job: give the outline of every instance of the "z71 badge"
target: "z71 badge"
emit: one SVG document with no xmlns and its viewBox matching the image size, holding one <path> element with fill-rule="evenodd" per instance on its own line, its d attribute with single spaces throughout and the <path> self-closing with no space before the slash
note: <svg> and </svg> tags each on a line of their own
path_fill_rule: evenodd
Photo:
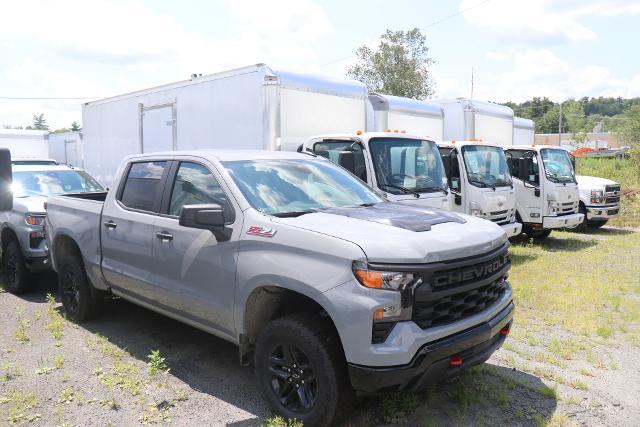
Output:
<svg viewBox="0 0 640 427">
<path fill-rule="evenodd" d="M 272 237 L 276 234 L 276 230 L 268 228 L 265 228 L 257 226 L 250 226 L 248 230 L 247 229 L 247 234 L 252 235 L 263 237 Z"/>
</svg>

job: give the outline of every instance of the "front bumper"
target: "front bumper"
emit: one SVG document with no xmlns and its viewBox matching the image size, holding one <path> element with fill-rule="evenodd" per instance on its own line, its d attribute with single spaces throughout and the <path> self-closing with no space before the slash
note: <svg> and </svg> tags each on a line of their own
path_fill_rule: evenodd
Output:
<svg viewBox="0 0 640 427">
<path fill-rule="evenodd" d="M 511 237 L 520 235 L 522 231 L 522 224 L 517 222 L 515 223 L 504 224 L 500 226 L 506 233 L 509 238 Z"/>
<path fill-rule="evenodd" d="M 607 220 L 618 216 L 619 214 L 620 208 L 617 204 L 613 206 L 587 206 L 586 208 L 587 220 Z"/>
<path fill-rule="evenodd" d="M 577 213 L 575 214 L 567 215 L 551 217 L 547 216 L 543 218 L 542 228 L 545 229 L 570 228 L 574 228 L 581 224 L 584 218 L 584 214 Z"/>
<path fill-rule="evenodd" d="M 28 269 L 33 272 L 42 272 L 51 270 L 51 265 L 49 261 L 49 258 L 45 256 L 46 257 L 28 258 L 25 259 L 25 263 Z"/>
<path fill-rule="evenodd" d="M 458 374 L 466 368 L 484 363 L 502 344 L 507 336 L 501 330 L 511 328 L 515 304 L 511 303 L 491 319 L 474 327 L 458 333 L 424 345 L 415 355 L 410 363 L 406 365 L 387 367 L 372 367 L 353 364 L 347 364 L 352 387 L 358 392 L 364 394 L 370 394 L 403 391 L 421 391 L 426 389 L 434 383 L 441 381 Z M 451 357 L 459 357 L 463 362 L 458 365 L 451 365 Z"/>
</svg>

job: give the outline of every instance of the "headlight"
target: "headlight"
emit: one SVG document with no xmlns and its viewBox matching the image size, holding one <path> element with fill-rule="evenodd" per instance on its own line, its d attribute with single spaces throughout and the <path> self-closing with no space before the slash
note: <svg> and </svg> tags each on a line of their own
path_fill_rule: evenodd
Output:
<svg viewBox="0 0 640 427">
<path fill-rule="evenodd" d="M 471 208 L 470 210 L 470 214 L 473 216 L 477 217 L 484 218 L 484 214 L 482 210 L 477 208 Z"/>
<path fill-rule="evenodd" d="M 41 214 L 38 214 L 28 213 L 26 214 L 25 215 L 25 220 L 27 224 L 37 226 L 42 226 L 44 223 L 45 219 L 45 215 Z"/>
<path fill-rule="evenodd" d="M 592 190 L 591 193 L 591 203 L 595 204 L 599 204 L 603 203 L 603 191 L 601 190 Z"/>
<path fill-rule="evenodd" d="M 414 273 L 400 272 L 380 271 L 369 269 L 365 263 L 357 261 L 353 263 L 353 271 L 356 278 L 361 285 L 370 288 L 388 290 L 403 291 L 415 278 Z"/>
<path fill-rule="evenodd" d="M 550 213 L 553 214 L 557 213 L 559 208 L 559 203 L 555 201 L 549 201 L 548 204 Z"/>
</svg>

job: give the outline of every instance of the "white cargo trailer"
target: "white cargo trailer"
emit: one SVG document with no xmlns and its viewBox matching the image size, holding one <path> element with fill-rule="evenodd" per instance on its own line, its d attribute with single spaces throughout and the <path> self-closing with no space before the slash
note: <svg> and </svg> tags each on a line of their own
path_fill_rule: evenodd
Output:
<svg viewBox="0 0 640 427">
<path fill-rule="evenodd" d="M 370 93 L 368 98 L 370 103 L 368 116 L 367 131 L 384 132 L 388 130 L 403 130 L 412 134 L 424 136 L 432 140 L 441 141 L 443 137 L 444 115 L 443 108 L 437 103 L 374 93 Z"/>
<path fill-rule="evenodd" d="M 534 145 L 535 139 L 535 125 L 533 120 L 518 117 L 514 117 L 513 124 L 513 145 Z"/>
<path fill-rule="evenodd" d="M 275 70 L 262 63 L 249 67 L 203 76 L 197 76 L 187 80 L 83 104 L 83 133 L 84 167 L 104 184 L 109 185 L 123 156 L 137 153 L 208 148 L 265 149 L 270 150 L 295 150 L 311 135 L 360 130 L 366 127 L 367 89 L 362 83 L 352 80 L 330 78 Z"/>
<path fill-rule="evenodd" d="M 0 148 L 8 148 L 13 158 L 40 158 L 38 159 L 47 158 L 49 153 L 48 148 L 48 144 L 49 132 L 41 130 L 11 129 L 0 129 Z"/>
<path fill-rule="evenodd" d="M 83 138 L 82 132 L 76 131 L 78 132 L 70 131 L 72 132 L 58 133 L 52 133 L 49 137 L 49 149 L 48 147 L 49 158 L 56 160 L 57 162 L 66 164 L 70 166 L 83 168 L 82 138 Z"/>
<path fill-rule="evenodd" d="M 451 100 L 444 100 L 436 101 L 443 107 L 445 116 L 444 125 L 444 140 L 486 140 L 498 145 L 505 146 L 513 145 L 513 127 L 514 117 L 513 110 L 509 107 L 493 103 L 462 98 Z"/>
</svg>

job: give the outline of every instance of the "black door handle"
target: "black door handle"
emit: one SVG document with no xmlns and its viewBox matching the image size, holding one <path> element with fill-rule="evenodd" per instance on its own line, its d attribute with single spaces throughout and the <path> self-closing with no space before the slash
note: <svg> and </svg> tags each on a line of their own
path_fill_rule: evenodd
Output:
<svg viewBox="0 0 640 427">
<path fill-rule="evenodd" d="M 104 222 L 104 226 L 107 228 L 114 229 L 118 226 L 117 225 L 116 223 L 112 221 L 107 221 L 109 222 Z"/>
<path fill-rule="evenodd" d="M 171 240 L 173 239 L 173 235 L 169 233 L 165 232 L 158 232 L 154 234 L 156 235 L 156 237 L 162 240 Z"/>
</svg>

